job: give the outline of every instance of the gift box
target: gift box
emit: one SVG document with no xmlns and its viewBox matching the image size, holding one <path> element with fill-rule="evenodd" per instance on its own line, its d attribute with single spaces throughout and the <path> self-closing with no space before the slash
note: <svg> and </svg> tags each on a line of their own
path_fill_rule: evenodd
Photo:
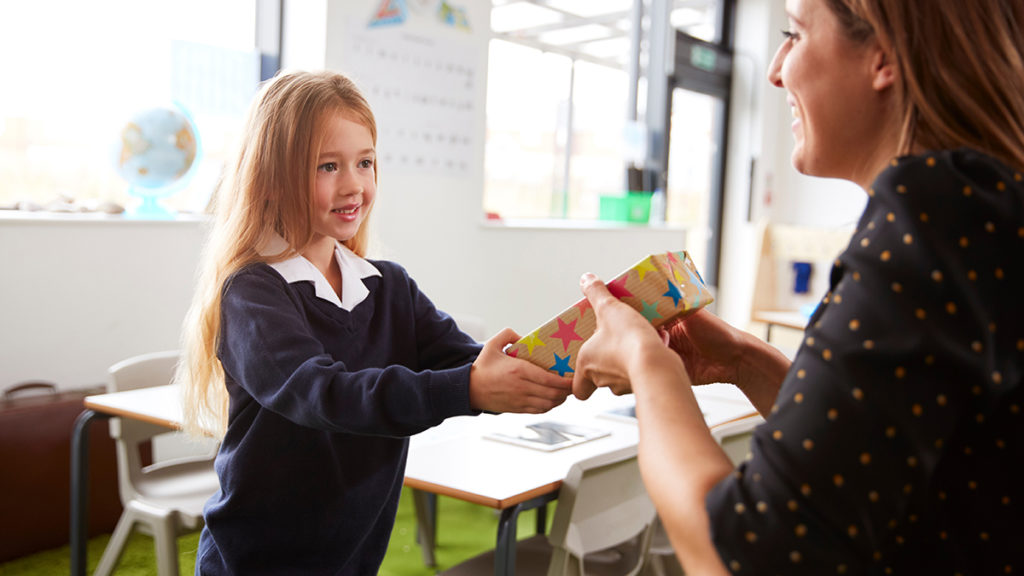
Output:
<svg viewBox="0 0 1024 576">
<path fill-rule="evenodd" d="M 647 256 L 606 284 L 612 294 L 642 314 L 657 328 L 694 312 L 711 303 L 713 299 L 688 253 L 683 250 Z M 505 353 L 526 360 L 564 376 L 575 372 L 575 360 L 581 346 L 596 330 L 596 318 L 590 303 L 584 298 L 507 348 Z"/>
</svg>

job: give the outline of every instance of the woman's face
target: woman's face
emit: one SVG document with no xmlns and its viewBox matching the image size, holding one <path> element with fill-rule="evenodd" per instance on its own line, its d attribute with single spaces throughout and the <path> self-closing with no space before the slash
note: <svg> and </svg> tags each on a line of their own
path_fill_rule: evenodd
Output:
<svg viewBox="0 0 1024 576">
<path fill-rule="evenodd" d="M 876 85 L 880 50 L 874 40 L 856 44 L 842 32 L 837 18 L 823 0 L 787 0 L 786 7 L 790 27 L 770 66 L 768 77 L 771 83 L 787 90 L 787 102 L 793 114 L 791 129 L 795 140 L 791 163 L 801 173 L 818 176 L 844 178 L 865 185 L 871 183 L 878 170 L 877 152 L 893 129 L 886 124 L 896 122 L 891 113 L 889 90 L 879 91 Z M 887 155 L 891 146 L 884 146 Z"/>
</svg>

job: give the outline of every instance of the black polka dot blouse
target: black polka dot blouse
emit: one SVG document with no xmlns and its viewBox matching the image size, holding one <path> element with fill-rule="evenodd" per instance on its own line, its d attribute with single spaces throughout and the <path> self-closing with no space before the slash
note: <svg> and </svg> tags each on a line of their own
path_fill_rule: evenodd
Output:
<svg viewBox="0 0 1024 576">
<path fill-rule="evenodd" d="M 831 272 L 830 289 L 811 318 L 802 343 L 766 423 L 755 431 L 749 459 L 711 491 L 707 499 L 713 538 L 725 565 L 735 574 L 826 574 L 969 575 L 1024 574 L 1024 313 L 1024 184 L 1021 172 L 973 150 L 959 149 L 896 159 L 874 182 L 865 211 L 847 249 L 838 257 Z"/>
</svg>

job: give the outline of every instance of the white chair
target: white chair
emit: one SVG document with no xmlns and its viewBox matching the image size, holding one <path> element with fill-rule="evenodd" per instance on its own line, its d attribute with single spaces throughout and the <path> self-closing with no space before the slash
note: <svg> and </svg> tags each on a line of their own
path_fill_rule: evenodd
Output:
<svg viewBox="0 0 1024 576">
<path fill-rule="evenodd" d="M 722 447 L 735 466 L 746 459 L 752 434 L 755 428 L 765 420 L 758 414 L 754 413 L 750 415 L 715 426 L 711 428 L 712 436 Z M 660 519 L 656 520 L 648 553 L 647 563 L 644 573 L 656 576 L 678 575 L 683 573 Z"/>
<path fill-rule="evenodd" d="M 516 546 L 516 575 L 612 574 L 632 576 L 638 574 L 643 564 L 656 512 L 642 482 L 636 457 L 637 451 L 633 446 L 578 462 L 570 470 L 560 490 L 549 536 L 539 535 L 518 542 Z M 457 565 L 441 574 L 445 576 L 477 575 L 494 572 L 494 554 L 492 550 Z"/>
<path fill-rule="evenodd" d="M 154 424 L 127 418 L 113 418 L 110 422 L 110 432 L 115 441 L 120 495 L 124 510 L 95 571 L 96 576 L 108 576 L 119 562 L 127 538 L 135 528 L 154 537 L 158 576 L 177 576 L 179 572 L 176 538 L 181 534 L 201 529 L 203 525 L 202 507 L 218 488 L 218 480 L 213 467 L 216 444 L 190 441 L 182 434 Z M 108 392 L 115 392 L 169 384 L 173 377 L 179 354 L 175 351 L 139 355 L 110 366 Z M 151 441 L 154 463 L 145 466 L 139 448 Z M 161 457 L 161 452 L 175 452 L 175 458 Z"/>
</svg>

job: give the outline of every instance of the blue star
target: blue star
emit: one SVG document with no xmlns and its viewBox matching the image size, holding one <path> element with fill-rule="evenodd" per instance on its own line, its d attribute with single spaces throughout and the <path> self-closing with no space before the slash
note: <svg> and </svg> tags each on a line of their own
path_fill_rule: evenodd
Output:
<svg viewBox="0 0 1024 576">
<path fill-rule="evenodd" d="M 558 372 L 560 376 L 565 376 L 566 373 L 574 373 L 574 370 L 569 366 L 569 362 L 571 355 L 567 354 L 564 358 L 554 354 L 556 360 L 555 364 L 548 370 Z"/>
<path fill-rule="evenodd" d="M 668 289 L 666 293 L 662 294 L 662 296 L 667 296 L 672 298 L 674 302 L 674 306 L 678 307 L 679 301 L 682 297 L 682 295 L 678 288 L 670 281 L 667 281 Z"/>
</svg>

